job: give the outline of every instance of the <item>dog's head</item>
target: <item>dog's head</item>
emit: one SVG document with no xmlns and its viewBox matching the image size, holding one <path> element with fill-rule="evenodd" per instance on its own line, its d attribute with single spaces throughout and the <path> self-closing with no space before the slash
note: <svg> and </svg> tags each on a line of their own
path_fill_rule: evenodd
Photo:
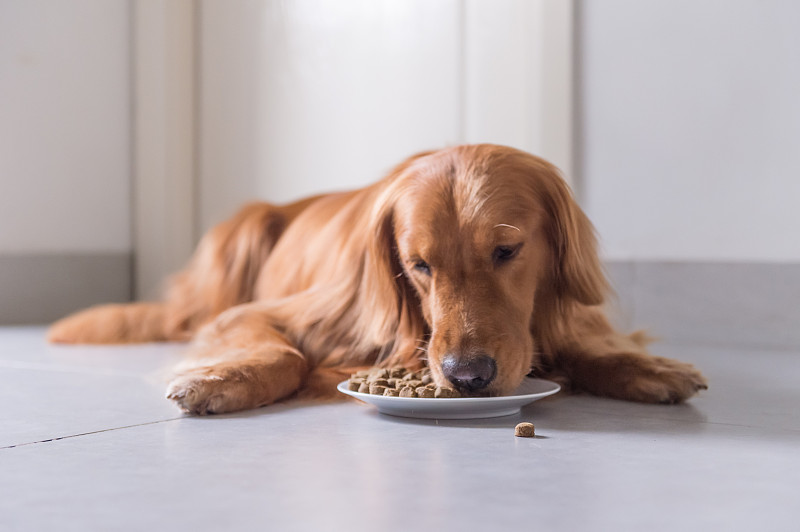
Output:
<svg viewBox="0 0 800 532">
<path fill-rule="evenodd" d="M 426 347 L 428 364 L 438 385 L 453 385 L 469 395 L 500 394 L 512 392 L 534 365 L 538 341 L 534 331 L 547 329 L 535 322 L 545 320 L 569 303 L 601 304 L 606 284 L 597 256 L 593 229 L 554 166 L 541 159 L 515 149 L 491 145 L 461 146 L 416 156 L 400 166 L 390 178 L 373 215 L 374 244 L 369 248 L 366 272 L 375 276 L 363 289 L 383 292 L 396 315 L 416 310 L 427 325 L 430 336 Z"/>
</svg>

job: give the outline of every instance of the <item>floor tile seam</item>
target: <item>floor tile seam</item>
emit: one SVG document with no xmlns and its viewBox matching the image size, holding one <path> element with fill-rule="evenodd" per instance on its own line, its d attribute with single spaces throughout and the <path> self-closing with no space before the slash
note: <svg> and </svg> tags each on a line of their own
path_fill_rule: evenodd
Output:
<svg viewBox="0 0 800 532">
<path fill-rule="evenodd" d="M 56 437 L 4 446 L 0 446 L 0 450 L 5 450 L 38 444 L 55 442 L 63 440 L 104 433 L 115 431 L 128 429 L 180 420 L 186 418 L 186 416 L 179 416 L 181 417 L 170 418 L 147 422 L 117 427 L 113 427 L 80 433 Z"/>
</svg>

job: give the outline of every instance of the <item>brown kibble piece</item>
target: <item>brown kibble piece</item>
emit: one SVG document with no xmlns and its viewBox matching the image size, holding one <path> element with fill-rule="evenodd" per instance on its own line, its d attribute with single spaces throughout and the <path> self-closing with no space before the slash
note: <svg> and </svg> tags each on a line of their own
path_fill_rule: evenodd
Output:
<svg viewBox="0 0 800 532">
<path fill-rule="evenodd" d="M 435 390 L 426 386 L 421 386 L 416 388 L 416 393 L 418 397 L 423 398 L 435 398 Z"/>
<path fill-rule="evenodd" d="M 350 377 L 347 386 L 349 390 L 376 395 L 407 397 L 436 398 L 456 398 L 462 396 L 457 390 L 447 387 L 436 387 L 429 368 L 424 368 L 420 371 L 414 372 L 402 367 L 382 368 L 375 367 L 369 370 L 359 370 Z"/>
<path fill-rule="evenodd" d="M 369 389 L 369 393 L 375 395 L 383 395 L 387 387 L 384 385 L 376 384 L 374 383 L 370 385 Z"/>
<path fill-rule="evenodd" d="M 367 382 L 373 383 L 379 380 L 384 380 L 388 379 L 388 373 L 385 369 L 381 369 L 374 372 L 370 374 L 367 378 Z"/>
<path fill-rule="evenodd" d="M 411 398 L 417 397 L 417 396 L 415 391 L 413 387 L 407 386 L 400 389 L 399 393 L 399 397 L 413 397 Z"/>
<path fill-rule="evenodd" d="M 460 393 L 456 390 L 451 388 L 443 387 L 437 387 L 435 391 L 434 398 L 456 398 L 460 397 Z"/>
<path fill-rule="evenodd" d="M 533 424 L 528 422 L 523 422 L 516 425 L 515 430 L 515 436 L 520 437 L 535 437 L 535 428 Z"/>
</svg>

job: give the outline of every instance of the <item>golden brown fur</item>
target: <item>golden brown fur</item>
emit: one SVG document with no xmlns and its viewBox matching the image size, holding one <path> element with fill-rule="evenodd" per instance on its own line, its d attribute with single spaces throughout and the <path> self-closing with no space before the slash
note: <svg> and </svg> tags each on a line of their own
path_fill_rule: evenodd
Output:
<svg viewBox="0 0 800 532">
<path fill-rule="evenodd" d="M 186 269 L 174 277 L 164 302 L 105 306 L 84 311 L 53 324 L 48 338 L 55 342 L 113 343 L 194 339 L 194 353 L 169 386 L 168 397 L 185 410 L 201 414 L 227 412 L 265 405 L 307 388 L 326 387 L 354 367 L 376 364 L 418 366 L 427 361 L 438 384 L 447 383 L 442 360 L 465 360 L 486 354 L 497 369 L 480 393 L 501 394 L 511 392 L 532 369 L 540 376 L 556 379 L 573 389 L 623 399 L 650 402 L 680 402 L 707 386 L 702 374 L 687 364 L 648 355 L 642 335 L 621 335 L 610 326 L 601 309 L 608 288 L 598 257 L 593 229 L 554 166 L 541 159 L 507 147 L 474 144 L 419 154 L 398 165 L 385 179 L 361 190 L 315 197 L 286 206 L 253 203 L 207 234 Z"/>
</svg>

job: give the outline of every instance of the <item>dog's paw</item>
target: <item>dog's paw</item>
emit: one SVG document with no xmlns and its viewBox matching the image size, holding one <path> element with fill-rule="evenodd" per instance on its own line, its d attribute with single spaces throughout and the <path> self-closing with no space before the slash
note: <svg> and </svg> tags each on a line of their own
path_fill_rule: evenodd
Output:
<svg viewBox="0 0 800 532">
<path fill-rule="evenodd" d="M 166 392 L 166 398 L 172 400 L 185 412 L 200 415 L 217 414 L 241 410 L 245 407 L 246 391 L 240 388 L 242 383 L 214 372 L 212 368 L 197 368 L 174 378 L 169 385 Z"/>
<path fill-rule="evenodd" d="M 647 364 L 636 369 L 625 387 L 625 399 L 651 403 L 673 404 L 683 402 L 700 391 L 708 388 L 707 380 L 695 367 L 689 364 L 662 357 L 650 357 Z"/>
</svg>

